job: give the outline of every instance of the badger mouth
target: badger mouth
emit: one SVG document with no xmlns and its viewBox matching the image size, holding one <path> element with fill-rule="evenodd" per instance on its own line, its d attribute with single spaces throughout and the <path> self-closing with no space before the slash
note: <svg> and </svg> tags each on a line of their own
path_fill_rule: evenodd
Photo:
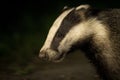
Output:
<svg viewBox="0 0 120 80">
<path fill-rule="evenodd" d="M 50 61 L 56 62 L 60 62 L 65 58 L 66 54 L 64 53 L 60 54 L 58 54 L 54 57 L 56 58 L 54 58 Z"/>
<path fill-rule="evenodd" d="M 56 62 L 60 62 L 65 58 L 66 54 L 64 53 L 59 53 L 58 51 L 51 49 L 46 49 L 45 51 L 41 51 L 40 55 L 39 55 L 42 60 Z"/>
</svg>

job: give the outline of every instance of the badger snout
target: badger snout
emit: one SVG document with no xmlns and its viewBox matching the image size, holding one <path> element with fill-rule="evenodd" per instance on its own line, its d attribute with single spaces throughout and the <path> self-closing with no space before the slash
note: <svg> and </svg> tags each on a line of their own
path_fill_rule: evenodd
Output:
<svg viewBox="0 0 120 80">
<path fill-rule="evenodd" d="M 45 51 L 40 51 L 39 56 L 40 58 L 44 60 L 48 60 L 49 57 L 48 56 Z"/>
<path fill-rule="evenodd" d="M 39 54 L 39 57 L 44 60 L 52 61 L 56 62 L 61 61 L 62 56 L 60 55 L 63 55 L 58 52 L 54 50 L 50 49 L 45 49 L 47 50 L 41 50 Z"/>
</svg>

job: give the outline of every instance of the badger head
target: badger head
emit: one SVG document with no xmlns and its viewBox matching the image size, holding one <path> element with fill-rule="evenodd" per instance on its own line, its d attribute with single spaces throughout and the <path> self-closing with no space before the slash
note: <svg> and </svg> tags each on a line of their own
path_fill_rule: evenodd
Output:
<svg viewBox="0 0 120 80">
<path fill-rule="evenodd" d="M 75 26 L 76 26 L 80 23 L 85 19 L 85 15 L 88 9 L 89 9 L 89 5 L 81 5 L 75 8 L 66 9 L 55 21 L 50 29 L 47 37 L 45 42 L 43 46 L 40 50 L 39 57 L 52 61 L 61 61 L 70 50 L 71 50 L 72 46 L 76 44 L 77 43 L 79 34 L 80 34 L 78 30 Z"/>
</svg>

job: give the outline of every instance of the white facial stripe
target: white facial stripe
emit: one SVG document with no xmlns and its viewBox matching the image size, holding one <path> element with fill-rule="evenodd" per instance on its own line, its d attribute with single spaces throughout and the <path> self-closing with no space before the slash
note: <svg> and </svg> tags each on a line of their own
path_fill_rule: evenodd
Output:
<svg viewBox="0 0 120 80">
<path fill-rule="evenodd" d="M 108 37 L 108 32 L 105 32 L 108 30 L 106 30 L 104 25 L 100 23 L 101 22 L 95 19 L 90 19 L 90 20 L 82 22 L 79 24 L 75 26 L 69 31 L 65 37 L 61 42 L 58 48 L 58 49 L 60 53 L 69 51 L 70 47 L 71 49 L 72 44 L 73 44 L 84 39 L 92 34 L 95 34 L 101 37 L 101 38 L 104 37 Z"/>
<path fill-rule="evenodd" d="M 60 53 L 69 51 L 69 49 L 70 49 L 72 44 L 76 43 L 79 39 L 83 39 L 87 34 L 90 34 L 88 32 L 90 31 L 87 31 L 87 27 L 89 27 L 84 24 L 86 23 L 81 23 L 75 26 L 69 31 L 65 37 L 61 42 L 58 48 L 58 50 Z"/>
<path fill-rule="evenodd" d="M 73 8 L 64 12 L 56 19 L 51 28 L 49 31 L 47 38 L 42 48 L 41 49 L 41 50 L 49 48 L 54 37 L 61 24 L 63 20 L 73 9 Z"/>
</svg>

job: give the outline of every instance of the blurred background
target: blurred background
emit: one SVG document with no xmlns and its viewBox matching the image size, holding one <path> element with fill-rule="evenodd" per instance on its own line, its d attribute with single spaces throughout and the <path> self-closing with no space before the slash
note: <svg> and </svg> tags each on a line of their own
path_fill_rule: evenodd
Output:
<svg viewBox="0 0 120 80">
<path fill-rule="evenodd" d="M 79 5 L 82 4 L 89 4 L 93 6 L 93 7 L 102 8 L 118 8 L 119 6 L 119 2 L 115 1 L 105 1 L 99 0 L 101 1 L 91 0 L 38 0 L 40 1 L 34 0 L 8 0 L 6 1 L 1 1 L 1 6 L 0 10 L 1 16 L 0 14 L 1 19 L 0 30 L 0 80 L 98 80 L 98 76 L 95 71 L 94 67 L 91 65 L 89 60 L 85 58 L 84 53 L 80 51 L 76 51 L 67 56 L 66 59 L 59 63 L 55 63 L 42 61 L 38 58 L 39 50 L 42 46 L 44 42 L 47 35 L 49 29 L 54 21 L 61 12 L 64 6 L 74 7 Z"/>
</svg>

